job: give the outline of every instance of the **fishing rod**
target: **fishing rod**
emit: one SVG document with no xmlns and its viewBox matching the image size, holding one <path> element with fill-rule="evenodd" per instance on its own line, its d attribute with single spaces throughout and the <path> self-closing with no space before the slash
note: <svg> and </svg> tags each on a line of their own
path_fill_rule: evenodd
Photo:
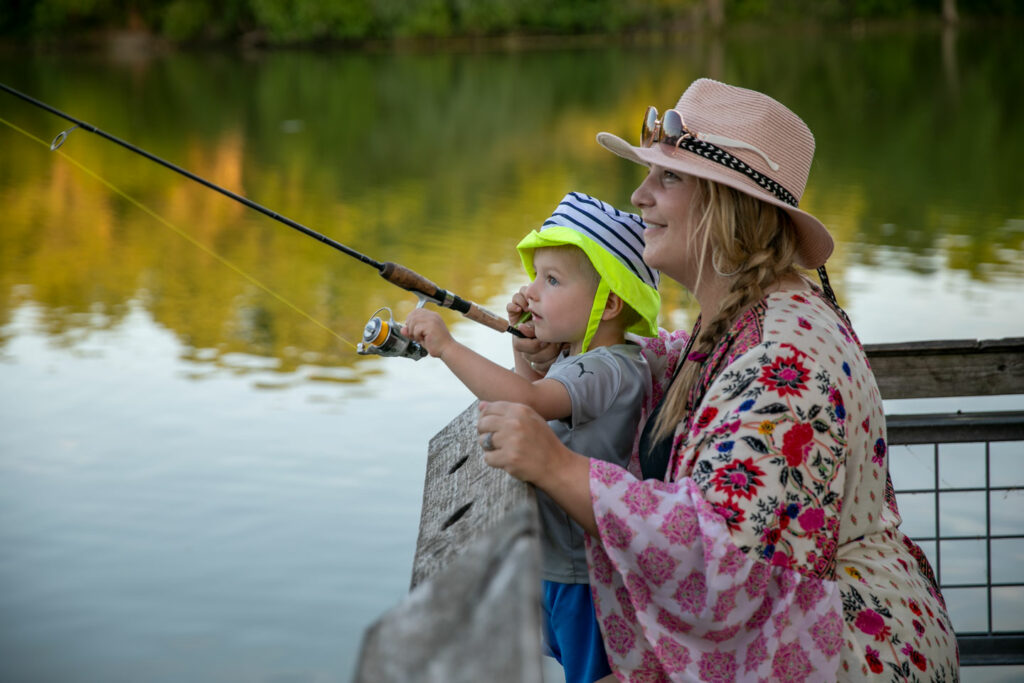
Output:
<svg viewBox="0 0 1024 683">
<path fill-rule="evenodd" d="M 59 133 L 51 142 L 50 150 L 54 151 L 63 145 L 70 133 L 77 128 L 88 131 L 144 157 L 323 243 L 377 270 L 379 275 L 387 281 L 415 294 L 419 300 L 417 307 L 421 307 L 428 302 L 459 312 L 465 317 L 500 332 L 507 332 L 521 338 L 526 336 L 506 320 L 476 304 L 442 288 L 413 270 L 393 262 L 380 262 L 312 229 L 138 147 L 0 82 L 0 89 L 48 112 L 73 123 L 72 127 Z M 364 328 L 363 339 L 357 346 L 357 352 L 362 355 L 403 356 L 418 360 L 426 355 L 426 350 L 419 344 L 400 334 L 401 325 L 395 322 L 389 308 L 383 307 L 375 312 Z M 386 311 L 388 315 L 387 321 L 381 314 Z"/>
</svg>

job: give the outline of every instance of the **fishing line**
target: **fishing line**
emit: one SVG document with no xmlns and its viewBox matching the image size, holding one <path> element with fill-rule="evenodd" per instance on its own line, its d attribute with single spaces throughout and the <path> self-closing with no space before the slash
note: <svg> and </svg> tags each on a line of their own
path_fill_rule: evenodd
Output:
<svg viewBox="0 0 1024 683">
<path fill-rule="evenodd" d="M 504 319 L 476 304 L 438 286 L 421 275 L 399 264 L 391 262 L 379 262 L 355 250 L 244 197 L 211 182 L 191 172 L 65 113 L 47 104 L 0 83 L 0 89 L 68 121 L 76 124 L 56 136 L 49 148 L 55 152 L 66 140 L 69 134 L 77 128 L 89 131 L 199 183 L 273 219 L 282 223 L 375 268 L 380 276 L 392 283 L 414 293 L 419 299 L 420 306 L 428 302 L 457 311 L 463 316 L 501 332 L 507 332 L 522 338 L 523 333 Z M 364 332 L 364 343 L 357 347 L 358 353 L 382 353 L 382 344 L 366 338 L 374 321 L 372 318 Z M 393 332 L 392 337 L 399 336 Z"/>
<path fill-rule="evenodd" d="M 228 260 L 215 252 L 173 224 L 157 212 L 125 192 L 58 148 L 62 145 L 68 134 L 74 128 L 61 132 L 52 143 L 48 143 L 0 116 L 0 122 L 56 153 L 85 173 L 184 239 L 287 307 L 328 332 L 341 341 L 355 349 L 356 345 L 316 318 Z"/>
</svg>

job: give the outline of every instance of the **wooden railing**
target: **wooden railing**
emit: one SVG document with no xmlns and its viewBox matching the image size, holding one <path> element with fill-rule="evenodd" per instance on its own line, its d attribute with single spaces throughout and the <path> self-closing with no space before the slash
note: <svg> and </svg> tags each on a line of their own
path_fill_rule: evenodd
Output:
<svg viewBox="0 0 1024 683">
<path fill-rule="evenodd" d="M 530 488 L 483 464 L 475 430 L 476 404 L 472 404 L 430 441 L 421 521 L 409 596 L 367 630 L 355 679 L 357 683 L 400 681 L 487 681 L 518 683 L 542 680 L 539 644 L 539 556 L 536 512 Z M 1024 394 L 1024 338 L 984 341 L 939 341 L 870 345 L 866 349 L 884 399 L 952 397 Z M 941 443 L 980 442 L 987 445 L 999 441 L 1024 441 L 1024 411 L 887 415 L 889 445 L 935 444 L 935 485 L 904 490 L 908 493 L 931 492 L 936 500 L 936 536 L 914 540 L 934 541 L 941 584 L 941 542 L 963 540 L 960 536 L 942 535 L 938 520 L 941 495 L 962 489 L 940 486 L 937 449 Z M 985 588 L 989 603 L 988 629 L 980 632 L 957 632 L 963 666 L 1024 664 L 1024 632 L 994 631 L 992 620 L 992 588 L 1021 587 L 1024 583 L 992 583 L 991 548 L 993 541 L 1024 538 L 1024 534 L 994 536 L 988 519 L 985 535 L 967 538 L 985 540 L 988 550 L 988 581 L 983 584 L 943 584 L 944 588 Z M 987 510 L 991 510 L 993 493 L 1015 490 L 1016 486 L 993 486 L 987 477 L 983 488 L 963 489 L 985 491 Z"/>
</svg>

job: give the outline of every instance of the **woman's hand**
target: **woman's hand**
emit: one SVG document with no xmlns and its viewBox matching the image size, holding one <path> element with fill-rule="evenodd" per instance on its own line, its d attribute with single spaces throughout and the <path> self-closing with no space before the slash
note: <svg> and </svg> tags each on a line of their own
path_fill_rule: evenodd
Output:
<svg viewBox="0 0 1024 683">
<path fill-rule="evenodd" d="M 540 341 L 535 338 L 535 329 L 533 324 L 529 319 L 519 323 L 524 314 L 528 312 L 528 302 L 525 295 L 525 285 L 514 296 L 506 307 L 509 323 L 525 334 L 526 338 L 513 337 L 513 349 L 516 361 L 517 372 L 522 368 L 528 367 L 535 377 L 543 377 L 566 345 Z"/>
<path fill-rule="evenodd" d="M 565 447 L 547 424 L 532 408 L 522 404 L 506 402 L 480 402 L 477 429 L 481 435 L 480 442 L 485 451 L 484 458 L 486 464 L 505 471 L 515 478 L 531 483 L 543 490 L 586 530 L 593 535 L 597 534 L 596 522 L 590 500 L 589 481 L 589 459 Z"/>
</svg>

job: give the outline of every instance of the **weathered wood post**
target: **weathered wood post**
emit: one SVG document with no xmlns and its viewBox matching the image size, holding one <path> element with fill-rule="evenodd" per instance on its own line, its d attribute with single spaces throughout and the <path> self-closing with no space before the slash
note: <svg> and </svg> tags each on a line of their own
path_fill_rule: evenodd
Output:
<svg viewBox="0 0 1024 683">
<path fill-rule="evenodd" d="M 539 522 L 532 488 L 484 464 L 476 430 L 477 403 L 473 403 L 430 441 L 419 535 L 414 561 L 410 595 L 366 630 L 354 682 L 358 683 L 491 681 L 501 683 L 541 683 Z"/>
</svg>

